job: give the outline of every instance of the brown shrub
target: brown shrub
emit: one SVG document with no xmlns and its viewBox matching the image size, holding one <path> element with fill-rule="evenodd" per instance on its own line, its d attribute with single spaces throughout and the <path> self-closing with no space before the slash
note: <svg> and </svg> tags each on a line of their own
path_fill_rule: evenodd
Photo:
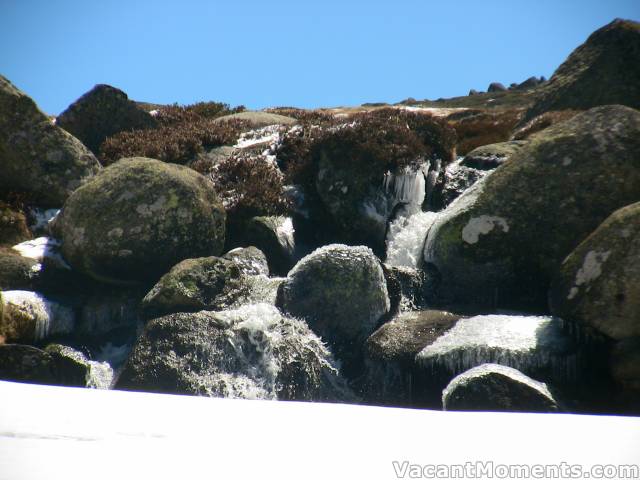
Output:
<svg viewBox="0 0 640 480">
<path fill-rule="evenodd" d="M 175 111 L 170 114 L 174 119 L 182 115 L 183 120 L 155 129 L 122 132 L 109 138 L 102 144 L 99 157 L 103 165 L 108 165 L 123 157 L 143 156 L 173 163 L 183 164 L 192 159 L 205 148 L 235 143 L 242 130 L 246 128 L 246 123 L 238 120 L 226 122 L 215 123 L 210 119 L 204 119 L 198 116 L 193 117 L 191 113 L 182 114 Z"/>
<path fill-rule="evenodd" d="M 275 107 L 273 108 L 265 109 L 266 112 L 282 115 L 297 119 L 303 123 L 326 126 L 337 125 L 341 120 L 337 118 L 333 114 L 318 110 L 310 110 L 293 107 Z"/>
<path fill-rule="evenodd" d="M 480 146 L 507 141 L 510 139 L 512 132 L 524 111 L 520 109 L 510 109 L 506 110 L 490 110 L 474 115 L 461 118 L 456 120 L 450 118 L 450 121 L 456 131 L 458 139 L 457 146 L 457 154 L 463 155 Z"/>
<path fill-rule="evenodd" d="M 546 112 L 532 119 L 514 133 L 512 138 L 515 140 L 522 140 L 526 139 L 531 135 L 557 123 L 568 120 L 581 112 L 577 110 L 571 110 L 552 111 Z"/>
<path fill-rule="evenodd" d="M 262 157 L 248 153 L 241 152 L 223 161 L 215 167 L 210 176 L 222 200 L 230 220 L 235 221 L 261 215 L 272 215 L 287 214 L 290 209 L 290 201 L 285 197 L 283 178 L 277 168 Z"/>
<path fill-rule="evenodd" d="M 277 152 L 278 164 L 285 174 L 287 182 L 313 188 L 316 166 L 321 150 L 333 157 L 344 159 L 345 167 L 375 176 L 382 175 L 385 171 L 400 168 L 410 164 L 432 158 L 441 158 L 447 163 L 455 158 L 456 133 L 454 129 L 444 120 L 429 115 L 392 108 L 387 108 L 355 114 L 348 118 L 349 123 L 340 125 L 334 116 L 332 127 L 328 127 L 304 123 L 299 127 L 290 131 L 285 135 Z"/>
</svg>

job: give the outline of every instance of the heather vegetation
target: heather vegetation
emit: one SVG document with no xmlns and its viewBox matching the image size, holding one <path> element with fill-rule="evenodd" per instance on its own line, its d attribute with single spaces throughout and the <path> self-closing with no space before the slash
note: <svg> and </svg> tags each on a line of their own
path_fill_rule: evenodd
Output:
<svg viewBox="0 0 640 480">
<path fill-rule="evenodd" d="M 225 122 L 213 122 L 214 119 L 227 114 L 243 111 L 244 107 L 229 108 L 226 104 L 214 102 L 201 102 L 188 106 L 171 105 L 158 110 L 156 116 L 159 124 L 159 128 L 136 130 L 121 132 L 106 139 L 100 149 L 99 157 L 104 166 L 110 164 L 121 158 L 140 156 L 154 158 L 171 163 L 183 164 L 195 158 L 196 155 L 205 149 L 228 144 L 233 144 L 239 135 L 246 127 L 244 122 L 236 120 Z"/>
<path fill-rule="evenodd" d="M 222 200 L 230 220 L 238 221 L 261 215 L 274 215 L 288 213 L 290 205 L 284 193 L 283 177 L 274 164 L 248 152 L 240 152 L 231 156 L 217 165 L 209 175 L 212 180 Z"/>
<path fill-rule="evenodd" d="M 480 146 L 506 141 L 510 139 L 513 131 L 521 117 L 523 113 L 522 109 L 494 109 L 496 110 L 482 111 L 474 115 L 460 117 L 457 113 L 454 117 L 449 117 L 451 124 L 455 130 L 458 138 L 457 147 L 457 154 L 463 155 Z"/>
</svg>

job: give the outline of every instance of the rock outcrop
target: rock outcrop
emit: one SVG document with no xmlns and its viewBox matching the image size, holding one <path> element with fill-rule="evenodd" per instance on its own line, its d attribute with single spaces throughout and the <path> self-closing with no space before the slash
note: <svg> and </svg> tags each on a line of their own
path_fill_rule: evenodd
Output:
<svg viewBox="0 0 640 480">
<path fill-rule="evenodd" d="M 126 93 L 109 85 L 99 84 L 90 90 L 72 104 L 56 118 L 56 124 L 77 138 L 97 156 L 101 144 L 108 137 L 120 132 L 141 129 L 157 127 L 155 118 L 133 101 L 129 100 Z"/>
<path fill-rule="evenodd" d="M 468 190 L 440 215 L 429 232 L 424 251 L 424 259 L 441 274 L 440 291 L 451 295 L 455 301 L 547 310 L 546 296 L 551 277 L 566 256 L 615 210 L 639 200 L 640 191 L 640 112 L 624 106 L 607 106 L 596 108 L 539 132 L 507 162 Z"/>
<path fill-rule="evenodd" d="M 59 207 L 74 190 L 99 171 L 100 164 L 93 154 L 77 139 L 52 123 L 44 113 L 40 111 L 32 99 L 19 90 L 4 77 L 0 75 L 0 190 L 27 194 L 31 202 L 40 206 L 50 206 Z"/>
<path fill-rule="evenodd" d="M 554 73 L 547 83 L 542 87 L 535 103 L 522 118 L 521 125 L 543 112 L 568 109 L 585 110 L 599 105 L 618 104 L 625 105 L 635 108 L 640 108 L 640 41 L 640 23 L 629 20 L 616 19 L 609 24 L 592 33 L 584 44 L 578 47 Z"/>
</svg>

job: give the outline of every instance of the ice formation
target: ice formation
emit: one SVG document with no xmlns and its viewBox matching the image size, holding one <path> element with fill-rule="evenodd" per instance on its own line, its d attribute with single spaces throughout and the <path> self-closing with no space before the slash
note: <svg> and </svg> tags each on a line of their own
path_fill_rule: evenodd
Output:
<svg viewBox="0 0 640 480">
<path fill-rule="evenodd" d="M 566 328 L 562 320 L 555 317 L 504 315 L 483 315 L 460 320 L 454 327 L 422 350 L 416 357 L 417 365 L 436 374 L 443 373 L 453 377 L 473 367 L 487 363 L 496 363 L 514 368 L 534 377 L 537 373 L 545 371 L 557 381 L 575 381 L 583 359 L 577 351 L 574 340 Z"/>
<path fill-rule="evenodd" d="M 48 299 L 36 292 L 19 290 L 2 291 L 2 301 L 6 312 L 16 311 L 21 313 L 20 317 L 33 320 L 33 338 L 37 341 L 42 340 L 54 334 L 60 334 L 72 332 L 75 322 L 75 315 L 72 309 Z"/>
</svg>

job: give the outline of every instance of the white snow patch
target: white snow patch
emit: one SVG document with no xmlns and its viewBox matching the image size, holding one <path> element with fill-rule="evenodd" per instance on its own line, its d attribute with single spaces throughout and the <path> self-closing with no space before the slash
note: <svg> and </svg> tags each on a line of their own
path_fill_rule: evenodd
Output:
<svg viewBox="0 0 640 480">
<path fill-rule="evenodd" d="M 19 252 L 22 257 L 31 258 L 41 263 L 45 260 L 48 260 L 60 267 L 66 269 L 71 269 L 62 256 L 60 252 L 60 247 L 61 245 L 59 241 L 50 237 L 41 237 L 23 242 L 12 247 L 15 250 Z"/>
<path fill-rule="evenodd" d="M 480 235 L 485 235 L 492 231 L 497 226 L 501 227 L 504 233 L 509 232 L 509 227 L 505 218 L 494 216 L 483 215 L 479 217 L 471 218 L 462 231 L 462 238 L 466 243 L 473 244 L 478 242 Z"/>
<path fill-rule="evenodd" d="M 118 477 L 155 479 L 200 478 L 276 478 L 280 480 L 359 479 L 381 480 L 400 477 L 393 471 L 434 464 L 453 465 L 469 459 L 481 459 L 484 464 L 505 465 L 558 465 L 563 461 L 588 469 L 593 465 L 632 465 L 638 462 L 637 448 L 640 418 L 631 416 L 466 412 L 446 412 L 429 410 L 325 403 L 252 401 L 120 391 L 110 391 L 24 384 L 0 381 L 0 396 L 3 402 L 2 433 L 0 439 L 0 476 L 14 480 L 76 480 L 80 479 L 111 480 Z M 381 441 L 379 432 L 394 432 L 392 441 Z M 593 438 L 610 440 L 609 449 Z M 326 451 L 329 445 L 332 453 L 319 457 L 318 452 Z"/>
<path fill-rule="evenodd" d="M 247 148 L 258 144 L 267 143 L 270 145 L 276 144 L 280 141 L 281 127 L 280 125 L 272 125 L 249 131 L 241 134 L 237 142 L 233 147 L 236 148 Z"/>
</svg>

